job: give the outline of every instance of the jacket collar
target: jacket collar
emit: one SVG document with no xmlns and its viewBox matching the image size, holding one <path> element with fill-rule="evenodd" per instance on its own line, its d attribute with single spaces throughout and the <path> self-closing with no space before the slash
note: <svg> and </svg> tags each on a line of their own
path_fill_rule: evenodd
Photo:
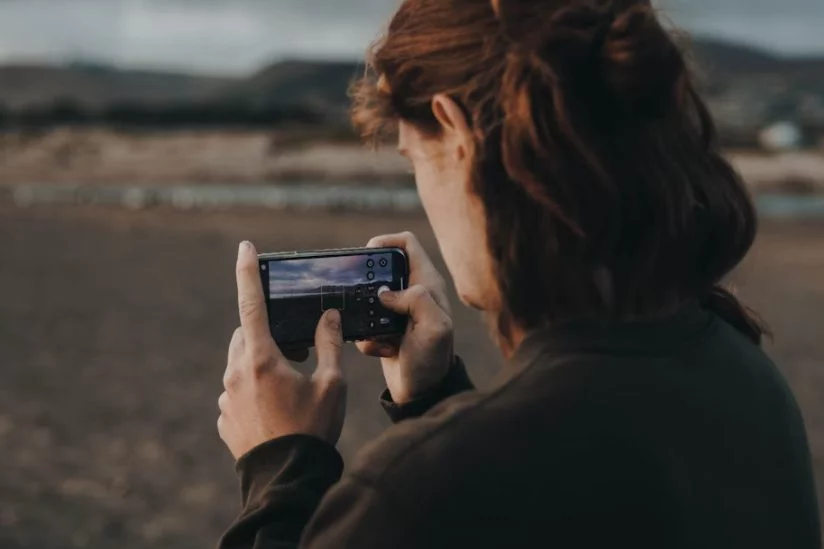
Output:
<svg viewBox="0 0 824 549">
<path fill-rule="evenodd" d="M 578 354 L 656 354 L 684 344 L 704 332 L 712 322 L 715 316 L 700 307 L 699 303 L 690 303 L 671 315 L 630 321 L 614 321 L 606 319 L 581 319 L 535 330 L 530 332 L 504 367 L 504 374 L 508 377 L 516 374 L 546 356 L 555 357 Z"/>
</svg>

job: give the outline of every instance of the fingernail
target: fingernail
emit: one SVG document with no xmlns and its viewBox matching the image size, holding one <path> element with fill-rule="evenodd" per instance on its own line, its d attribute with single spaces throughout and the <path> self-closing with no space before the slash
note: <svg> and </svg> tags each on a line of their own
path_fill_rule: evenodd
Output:
<svg viewBox="0 0 824 549">
<path fill-rule="evenodd" d="M 384 285 L 379 288 L 377 292 L 377 295 L 380 296 L 388 292 L 390 292 L 390 288 L 389 287 Z"/>
<path fill-rule="evenodd" d="M 331 327 L 335 328 L 339 328 L 341 323 L 341 319 L 340 312 L 335 309 L 330 309 L 327 313 L 327 321 Z"/>
</svg>

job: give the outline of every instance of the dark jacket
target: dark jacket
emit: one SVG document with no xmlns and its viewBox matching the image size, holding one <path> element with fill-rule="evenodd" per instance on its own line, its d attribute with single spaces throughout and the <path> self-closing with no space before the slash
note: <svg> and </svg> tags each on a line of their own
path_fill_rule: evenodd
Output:
<svg viewBox="0 0 824 549">
<path fill-rule="evenodd" d="M 384 392 L 383 405 L 397 424 L 364 450 L 341 479 L 343 463 L 334 447 L 308 436 L 288 436 L 262 445 L 238 461 L 245 510 L 221 541 L 221 548 L 456 548 L 582 548 L 821 549 L 818 513 L 808 446 L 800 412 L 786 384 L 767 355 L 719 318 L 693 305 L 667 320 L 609 325 L 585 321 L 529 335 L 491 390 L 475 392 L 458 361 L 439 390 L 408 406 L 394 406 Z"/>
</svg>

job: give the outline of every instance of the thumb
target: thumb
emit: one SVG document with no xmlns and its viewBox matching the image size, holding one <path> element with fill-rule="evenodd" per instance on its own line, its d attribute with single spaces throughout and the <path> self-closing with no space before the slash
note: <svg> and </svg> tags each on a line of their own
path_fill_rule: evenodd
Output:
<svg viewBox="0 0 824 549">
<path fill-rule="evenodd" d="M 341 358 L 343 342 L 340 312 L 334 309 L 329 309 L 321 318 L 316 330 L 315 343 L 318 362 L 313 378 L 323 377 L 344 378 L 341 364 Z"/>
</svg>

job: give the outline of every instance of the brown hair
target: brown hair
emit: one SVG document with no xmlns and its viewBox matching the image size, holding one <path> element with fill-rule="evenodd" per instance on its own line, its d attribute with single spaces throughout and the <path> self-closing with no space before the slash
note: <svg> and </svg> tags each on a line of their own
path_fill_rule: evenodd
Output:
<svg viewBox="0 0 824 549">
<path fill-rule="evenodd" d="M 432 96 L 445 93 L 463 108 L 475 138 L 474 189 L 486 209 L 488 242 L 505 308 L 497 324 L 505 340 L 513 323 L 529 328 L 582 316 L 605 316 L 621 319 L 661 313 L 690 300 L 699 300 L 758 343 L 763 331 L 755 317 L 718 283 L 744 258 L 755 238 L 757 215 L 741 180 L 720 153 L 711 116 L 698 94 L 682 50 L 663 26 L 647 0 L 405 0 L 391 21 L 385 35 L 372 48 L 367 76 L 355 87 L 353 119 L 365 137 L 381 137 L 401 119 L 430 134 L 440 130 L 431 108 Z M 608 274 L 608 292 L 597 281 L 597 273 Z"/>
</svg>

